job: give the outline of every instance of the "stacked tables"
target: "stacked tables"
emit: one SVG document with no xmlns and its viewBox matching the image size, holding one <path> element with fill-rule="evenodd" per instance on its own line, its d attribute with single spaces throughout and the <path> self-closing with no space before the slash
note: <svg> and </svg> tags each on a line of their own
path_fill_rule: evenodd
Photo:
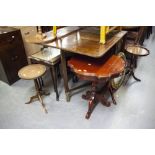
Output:
<svg viewBox="0 0 155 155">
<path fill-rule="evenodd" d="M 120 31 L 116 33 L 110 34 L 109 35 L 105 44 L 100 44 L 99 39 L 100 41 L 99 28 L 97 27 L 87 27 L 83 28 L 79 27 L 65 27 L 67 28 L 60 29 L 58 33 L 57 38 L 51 39 L 48 40 L 50 41 L 43 40 L 39 42 L 34 41 L 36 40 L 30 39 L 32 40 L 26 40 L 31 43 L 40 44 L 44 46 L 45 47 L 50 47 L 60 49 L 61 55 L 62 72 L 63 72 L 64 85 L 66 96 L 66 100 L 69 101 L 70 99 L 70 93 L 74 90 L 79 88 L 82 86 L 80 86 L 73 88 L 69 88 L 68 83 L 67 69 L 66 64 L 66 60 L 65 56 L 67 52 L 78 54 L 95 58 L 98 58 L 104 56 L 105 54 L 122 40 L 124 41 L 127 33 L 127 31 Z M 121 50 L 122 49 L 123 49 L 125 44 L 123 42 Z M 65 29 L 67 30 L 66 33 L 62 33 L 66 30 Z"/>
</svg>

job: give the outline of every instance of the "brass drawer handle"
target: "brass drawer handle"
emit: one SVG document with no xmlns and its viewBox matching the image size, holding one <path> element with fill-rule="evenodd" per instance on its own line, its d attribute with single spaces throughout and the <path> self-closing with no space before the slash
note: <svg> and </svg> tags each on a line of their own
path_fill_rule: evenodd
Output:
<svg viewBox="0 0 155 155">
<path fill-rule="evenodd" d="M 15 56 L 11 58 L 12 61 L 16 61 L 18 58 L 18 56 Z"/>
<path fill-rule="evenodd" d="M 15 37 L 16 36 L 11 36 L 11 38 L 7 40 L 7 42 L 12 43 L 14 41 Z"/>
</svg>

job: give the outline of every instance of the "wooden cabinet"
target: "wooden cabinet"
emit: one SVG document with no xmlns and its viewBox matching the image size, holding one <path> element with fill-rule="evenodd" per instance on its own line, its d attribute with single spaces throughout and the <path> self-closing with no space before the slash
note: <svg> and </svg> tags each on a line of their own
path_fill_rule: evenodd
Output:
<svg viewBox="0 0 155 155">
<path fill-rule="evenodd" d="M 23 40 L 26 53 L 27 57 L 39 51 L 41 51 L 39 50 L 43 47 L 41 45 L 31 44 L 26 42 L 26 38 L 29 37 L 33 36 L 37 34 L 37 26 L 15 26 L 17 27 L 13 26 L 16 28 L 20 29 L 22 36 Z"/>
<path fill-rule="evenodd" d="M 24 47 L 20 30 L 14 28 L 6 27 L 0 27 L 0 80 L 6 82 L 11 85 L 19 79 L 18 74 L 19 69 L 26 65 L 27 65 L 27 60 Z"/>
</svg>

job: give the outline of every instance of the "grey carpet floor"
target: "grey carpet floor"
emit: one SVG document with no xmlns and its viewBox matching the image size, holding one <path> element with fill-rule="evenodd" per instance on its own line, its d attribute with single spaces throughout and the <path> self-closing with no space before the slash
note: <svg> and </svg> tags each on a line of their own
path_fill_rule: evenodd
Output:
<svg viewBox="0 0 155 155">
<path fill-rule="evenodd" d="M 155 102 L 154 98 L 155 94 L 155 52 L 155 33 L 153 33 L 149 39 L 145 41 L 144 45 L 149 49 L 151 53 L 149 56 L 140 58 L 138 62 L 138 67 L 135 72 L 136 76 L 141 78 L 142 82 L 136 82 L 131 78 L 126 86 L 122 86 L 115 94 L 116 99 L 118 104 L 117 106 L 113 105 L 109 108 L 105 107 L 100 104 L 97 105 L 90 119 L 88 120 L 85 119 L 85 115 L 87 110 L 87 101 L 83 100 L 81 96 L 85 91 L 85 89 L 80 90 L 73 95 L 69 103 L 65 101 L 65 96 L 63 86 L 63 81 L 59 78 L 59 84 L 60 100 L 58 103 L 55 99 L 55 92 L 54 94 L 52 83 L 49 72 L 44 76 L 46 88 L 51 92 L 50 96 L 44 97 L 44 102 L 46 105 L 48 111 L 48 115 L 44 113 L 39 102 L 37 101 L 32 104 L 28 105 L 23 104 L 35 93 L 34 88 L 33 81 L 20 80 L 11 86 L 7 85 L 7 84 L 0 81 L 0 128 L 34 129 L 41 128 L 39 129 L 50 128 L 58 128 L 62 129 L 71 128 L 124 128 L 155 128 Z M 73 85 L 72 81 L 70 81 L 70 85 Z"/>
</svg>

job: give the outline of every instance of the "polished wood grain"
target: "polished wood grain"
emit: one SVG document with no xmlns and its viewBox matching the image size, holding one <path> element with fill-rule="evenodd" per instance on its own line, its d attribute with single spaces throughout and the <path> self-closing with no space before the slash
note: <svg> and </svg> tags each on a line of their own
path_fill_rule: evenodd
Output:
<svg viewBox="0 0 155 155">
<path fill-rule="evenodd" d="M 109 37 L 108 36 L 107 40 L 105 44 L 100 44 L 99 39 L 100 41 L 99 29 L 95 27 L 96 28 L 92 28 L 90 27 L 82 30 L 77 31 L 77 32 L 67 36 L 61 39 L 59 39 L 51 43 L 45 44 L 45 46 L 48 46 L 60 49 L 65 51 L 69 51 L 70 52 L 75 53 L 92 57 L 100 57 L 104 55 L 110 49 L 120 40 L 128 33 L 125 31 L 121 31 L 117 33 L 115 33 Z"/>
<path fill-rule="evenodd" d="M 57 30 L 57 33 L 56 37 L 52 32 L 53 31 L 50 31 L 46 33 L 45 34 L 46 37 L 42 39 L 38 37 L 34 36 L 30 36 L 26 38 L 26 42 L 29 43 L 38 44 L 42 44 L 54 41 L 54 40 L 59 39 L 65 36 L 77 31 L 83 27 L 75 26 L 68 26 L 70 27 L 65 27 Z"/>
<path fill-rule="evenodd" d="M 97 77 L 99 79 L 104 78 L 108 78 L 116 76 L 120 74 L 124 70 L 125 66 L 125 62 L 121 57 L 114 55 L 113 55 L 105 62 L 104 63 L 103 59 L 93 59 L 85 57 L 75 57 L 71 58 L 68 62 L 68 64 L 74 72 L 80 75 L 92 77 Z"/>
</svg>

